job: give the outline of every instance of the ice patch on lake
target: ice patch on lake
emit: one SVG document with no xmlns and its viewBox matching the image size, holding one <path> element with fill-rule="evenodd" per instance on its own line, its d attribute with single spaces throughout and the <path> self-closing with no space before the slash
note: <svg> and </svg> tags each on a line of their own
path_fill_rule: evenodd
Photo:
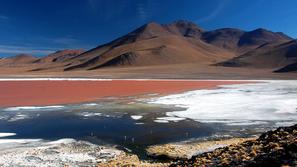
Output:
<svg viewBox="0 0 297 167">
<path fill-rule="evenodd" d="M 81 112 L 77 113 L 77 115 L 85 117 L 89 117 L 102 116 L 102 113 L 94 112 Z"/>
<path fill-rule="evenodd" d="M 15 121 L 22 120 L 30 118 L 30 116 L 28 115 L 22 114 L 18 114 L 8 119 L 9 122 L 14 122 Z"/>
<path fill-rule="evenodd" d="M 292 126 L 296 124 L 296 121 L 283 121 L 275 123 L 274 127 L 275 125 L 275 127 L 286 126 Z"/>
<path fill-rule="evenodd" d="M 139 115 L 131 115 L 130 117 L 135 120 L 139 120 L 143 118 L 143 116 Z"/>
<path fill-rule="evenodd" d="M 167 120 L 157 119 L 155 120 L 154 121 L 154 122 L 159 123 L 169 123 L 169 121 Z"/>
<path fill-rule="evenodd" d="M 186 118 L 172 117 L 159 117 L 159 119 L 158 117 L 156 121 L 165 121 L 163 122 L 164 124 L 166 120 L 166 122 L 170 122 L 170 121 L 174 122 L 178 122 L 186 119 Z"/>
<path fill-rule="evenodd" d="M 38 117 L 42 114 L 44 114 L 48 112 L 57 111 L 61 111 L 67 108 L 65 107 L 67 106 L 57 105 L 55 106 L 22 106 L 16 107 L 0 108 L 0 120 L 4 120 L 9 122 L 13 122 L 28 119 L 32 119 Z"/>
<path fill-rule="evenodd" d="M 0 133 L 0 138 L 3 137 L 15 136 L 17 134 L 15 133 Z"/>
<path fill-rule="evenodd" d="M 6 115 L 2 116 L 0 116 L 0 120 L 7 120 L 8 118 L 8 116 Z"/>
<path fill-rule="evenodd" d="M 6 144 L 28 144 L 28 143 L 41 141 L 41 139 L 0 139 L 0 149 L 2 144 L 8 145 Z"/>
<path fill-rule="evenodd" d="M 41 110 L 50 110 L 63 109 L 64 107 L 65 106 L 58 105 L 56 106 L 28 106 L 12 107 L 6 108 L 2 111 L 19 111 L 24 110 L 28 111 Z"/>
<path fill-rule="evenodd" d="M 246 121 L 241 121 L 227 122 L 226 125 L 233 126 L 242 126 L 255 125 L 259 125 L 268 124 L 268 122 L 264 121 L 248 121 L 244 120 Z"/>
<path fill-rule="evenodd" d="M 149 103 L 171 105 L 186 108 L 181 111 L 168 112 L 166 115 L 172 117 L 187 118 L 201 122 L 226 123 L 230 125 L 246 125 L 266 123 L 268 121 L 280 122 L 285 120 L 290 121 L 297 122 L 297 81 L 288 81 L 280 80 L 276 81 L 274 80 L 260 83 L 229 85 L 222 86 L 218 89 L 208 90 L 200 90 L 192 91 L 180 94 L 166 96 L 150 100 Z"/>
<path fill-rule="evenodd" d="M 93 106 L 97 106 L 99 104 L 95 103 L 85 103 L 87 104 L 82 104 L 82 106 L 90 107 Z"/>
<path fill-rule="evenodd" d="M 82 103 L 84 104 L 66 105 L 45 106 L 24 106 L 14 107 L 4 108 L 0 108 L 0 120 L 4 120 L 9 122 L 13 122 L 28 119 L 34 119 L 42 115 L 58 112 L 62 113 L 63 112 L 67 113 L 72 112 L 76 115 L 84 117 L 104 116 L 101 113 L 90 110 L 98 110 L 99 106 L 101 108 L 103 107 L 99 104 L 95 103 Z"/>
</svg>

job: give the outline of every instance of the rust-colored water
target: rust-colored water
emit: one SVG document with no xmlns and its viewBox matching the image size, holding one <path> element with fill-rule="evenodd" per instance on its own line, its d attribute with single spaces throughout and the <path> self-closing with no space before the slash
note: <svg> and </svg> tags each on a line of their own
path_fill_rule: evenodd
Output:
<svg viewBox="0 0 297 167">
<path fill-rule="evenodd" d="M 119 80 L 77 81 L 57 80 L 59 81 L 42 81 L 44 80 L 32 81 L 25 80 L 23 81 L 0 81 L 0 107 L 23 106 L 30 106 L 51 105 L 75 103 L 95 101 L 100 98 L 108 97 L 129 96 L 140 95 L 152 93 L 166 94 L 177 93 L 191 90 L 216 88 L 219 85 L 233 84 L 248 83 L 243 81 L 216 81 L 172 80 Z"/>
</svg>

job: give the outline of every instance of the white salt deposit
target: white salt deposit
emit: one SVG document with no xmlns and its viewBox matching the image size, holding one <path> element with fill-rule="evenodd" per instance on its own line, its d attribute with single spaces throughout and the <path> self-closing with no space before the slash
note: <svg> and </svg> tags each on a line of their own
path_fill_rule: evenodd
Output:
<svg viewBox="0 0 297 167">
<path fill-rule="evenodd" d="M 82 112 L 78 114 L 85 117 L 101 116 L 102 116 L 102 113 L 96 112 Z"/>
<path fill-rule="evenodd" d="M 22 120 L 30 118 L 30 116 L 25 114 L 18 114 L 14 115 L 14 116 L 9 118 L 8 121 L 11 122 Z"/>
<path fill-rule="evenodd" d="M 135 120 L 139 120 L 143 118 L 143 116 L 139 115 L 131 115 L 130 117 Z"/>
<path fill-rule="evenodd" d="M 164 120 L 156 119 L 158 120 L 154 120 L 154 122 L 159 123 L 169 123 L 169 121 L 168 120 Z"/>
<path fill-rule="evenodd" d="M 1 149 L 2 144 L 8 144 L 12 145 L 21 144 L 27 144 L 29 143 L 41 141 L 41 139 L 0 139 L 0 147 Z"/>
<path fill-rule="evenodd" d="M 30 111 L 39 110 L 51 110 L 62 109 L 65 107 L 61 105 L 57 105 L 55 106 L 26 106 L 12 107 L 6 108 L 2 111 L 17 111 L 26 110 Z"/>
<path fill-rule="evenodd" d="M 156 119 L 159 120 L 163 120 L 169 122 L 169 121 L 176 122 L 181 121 L 186 119 L 186 118 L 172 117 L 160 117 Z"/>
<path fill-rule="evenodd" d="M 17 134 L 13 133 L 1 133 L 0 131 L 0 137 L 4 137 L 15 136 Z"/>
<path fill-rule="evenodd" d="M 281 121 L 288 120 L 297 122 L 297 80 L 292 80 L 288 81 L 282 80 L 276 81 L 268 81 L 260 83 L 231 85 L 221 86 L 220 89 L 206 90 L 199 90 L 173 95 L 166 96 L 150 100 L 149 103 L 172 105 L 178 107 L 184 107 L 186 110 L 180 111 L 168 112 L 166 115 L 171 117 L 186 118 L 192 119 L 201 122 L 217 122 L 234 123 L 243 125 L 244 123 L 251 124 L 251 121 L 257 121 L 256 123 L 262 123 L 258 121 L 274 121 L 281 123 Z"/>
<path fill-rule="evenodd" d="M 77 114 L 77 115 L 85 117 L 91 117 L 98 116 L 102 116 L 102 113 L 96 112 L 80 112 L 78 113 Z"/>
<path fill-rule="evenodd" d="M 99 104 L 95 103 L 85 103 L 87 104 L 82 104 L 82 106 L 90 107 L 93 106 L 97 106 Z"/>
</svg>

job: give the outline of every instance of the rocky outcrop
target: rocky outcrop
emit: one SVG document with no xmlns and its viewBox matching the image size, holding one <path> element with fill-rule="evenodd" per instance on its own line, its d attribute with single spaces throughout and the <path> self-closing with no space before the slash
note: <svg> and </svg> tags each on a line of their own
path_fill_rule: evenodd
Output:
<svg viewBox="0 0 297 167">
<path fill-rule="evenodd" d="M 172 166 L 212 166 L 277 166 L 297 166 L 297 125 L 289 127 L 282 127 L 277 129 L 273 131 L 269 131 L 261 135 L 258 139 L 244 142 L 240 144 L 236 145 L 231 145 L 226 147 L 215 149 L 214 151 L 201 154 L 189 160 L 180 161 L 171 165 Z"/>
</svg>

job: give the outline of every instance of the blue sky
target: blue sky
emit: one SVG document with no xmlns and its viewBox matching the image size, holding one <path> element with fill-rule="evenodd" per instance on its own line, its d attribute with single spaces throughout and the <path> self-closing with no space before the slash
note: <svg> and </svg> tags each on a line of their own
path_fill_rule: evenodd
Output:
<svg viewBox="0 0 297 167">
<path fill-rule="evenodd" d="M 8 56 L 15 55 L 19 53 L 27 53 L 40 56 L 62 49 L 79 48 L 89 49 L 98 45 L 112 40 L 131 31 L 136 28 L 148 22 L 153 21 L 161 23 L 168 23 L 176 20 L 183 19 L 192 21 L 207 30 L 211 30 L 226 27 L 230 27 L 239 28 L 245 30 L 251 30 L 261 27 L 269 29 L 273 31 L 281 31 L 295 38 L 297 37 L 297 0 L 0 0 L 0 56 Z"/>
</svg>

